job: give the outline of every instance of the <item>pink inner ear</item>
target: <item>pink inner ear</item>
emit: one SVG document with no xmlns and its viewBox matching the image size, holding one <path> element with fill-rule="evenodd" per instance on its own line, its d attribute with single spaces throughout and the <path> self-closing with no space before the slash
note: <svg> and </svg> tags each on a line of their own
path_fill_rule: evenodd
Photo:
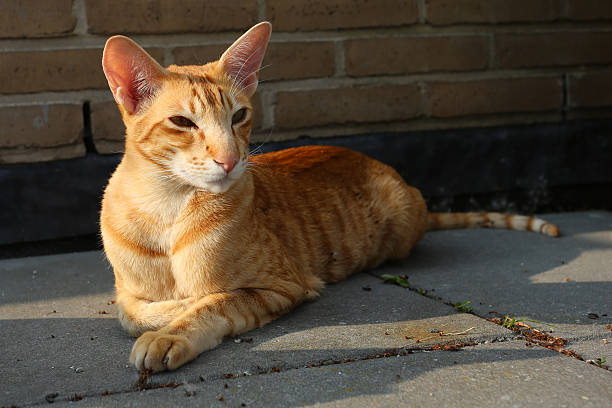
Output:
<svg viewBox="0 0 612 408">
<path fill-rule="evenodd" d="M 103 54 L 103 69 L 116 102 L 120 104 L 131 114 L 136 112 L 144 100 L 151 97 L 160 86 L 165 70 L 139 46 L 127 37 L 115 36 L 108 40 Z"/>
<path fill-rule="evenodd" d="M 261 66 L 270 36 L 271 32 L 271 27 L 269 23 L 260 23 L 249 30 L 234 43 L 222 56 L 220 61 L 225 71 L 235 83 L 235 88 L 250 97 L 254 94 L 258 83 L 258 72 Z"/>
<path fill-rule="evenodd" d="M 105 73 L 115 100 L 117 103 L 122 105 L 128 112 L 132 113 L 137 110 L 138 100 L 130 89 L 129 82 L 119 76 L 115 71 L 107 70 Z"/>
</svg>

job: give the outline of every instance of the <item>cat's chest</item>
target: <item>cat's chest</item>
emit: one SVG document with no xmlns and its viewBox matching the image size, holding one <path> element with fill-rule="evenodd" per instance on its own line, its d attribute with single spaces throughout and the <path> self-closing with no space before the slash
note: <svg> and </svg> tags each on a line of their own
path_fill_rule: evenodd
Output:
<svg viewBox="0 0 612 408">
<path fill-rule="evenodd" d="M 171 298 L 184 298 L 194 296 L 200 296 L 220 290 L 225 282 L 223 274 L 231 270 L 235 263 L 235 256 L 229 256 L 228 250 L 245 231 L 245 223 L 240 214 L 249 213 L 243 209 L 249 203 L 241 201 L 237 207 L 226 203 L 218 204 L 206 202 L 198 195 L 182 197 L 180 203 L 175 195 L 172 203 L 149 200 L 131 201 L 129 206 L 124 206 L 120 216 L 121 232 L 119 239 L 125 238 L 133 244 L 123 246 L 118 253 L 122 258 L 121 264 L 128 266 L 123 273 L 130 284 L 133 292 L 142 294 L 146 298 L 160 300 Z"/>
<path fill-rule="evenodd" d="M 146 226 L 133 224 L 132 234 L 126 233 L 124 237 L 129 237 L 125 245 L 113 245 L 107 247 L 107 252 L 121 277 L 124 287 L 138 296 L 155 301 L 190 297 L 196 294 L 201 295 L 208 286 L 204 278 L 211 274 L 207 271 L 215 267 L 203 259 L 203 253 L 195 253 L 191 247 L 180 248 L 188 232 L 183 225 L 170 225 L 165 228 L 146 228 Z"/>
<path fill-rule="evenodd" d="M 189 215 L 185 215 L 186 207 L 190 201 L 190 197 L 173 197 L 172 199 L 164 200 L 147 200 L 139 205 L 137 213 L 130 216 L 128 222 L 133 223 L 135 235 L 152 247 L 157 249 L 162 253 L 169 257 L 173 254 L 173 249 L 189 229 L 189 225 L 191 221 Z"/>
</svg>

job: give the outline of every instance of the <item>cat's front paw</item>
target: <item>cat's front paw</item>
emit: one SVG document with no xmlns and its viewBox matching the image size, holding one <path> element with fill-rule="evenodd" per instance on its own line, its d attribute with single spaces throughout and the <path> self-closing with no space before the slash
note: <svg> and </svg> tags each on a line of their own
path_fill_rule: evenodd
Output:
<svg viewBox="0 0 612 408">
<path fill-rule="evenodd" d="M 193 347 L 187 338 L 183 336 L 170 334 L 159 331 L 149 331 L 141 335 L 136 341 L 132 349 L 130 357 L 130 362 L 139 370 L 143 370 L 150 369 L 154 372 L 176 369 L 194 358 L 198 354 L 194 352 Z"/>
</svg>

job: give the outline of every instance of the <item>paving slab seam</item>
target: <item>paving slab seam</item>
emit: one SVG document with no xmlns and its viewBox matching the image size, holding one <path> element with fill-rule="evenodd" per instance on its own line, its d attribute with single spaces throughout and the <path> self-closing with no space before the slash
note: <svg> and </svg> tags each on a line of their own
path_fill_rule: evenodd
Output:
<svg viewBox="0 0 612 408">
<path fill-rule="evenodd" d="M 460 351 L 467 347 L 474 347 L 483 344 L 489 344 L 517 340 L 521 340 L 521 336 L 505 336 L 503 337 L 494 337 L 477 341 L 469 341 L 458 343 L 450 341 L 445 343 L 440 343 L 432 346 L 420 345 L 410 345 L 382 350 L 376 354 L 358 355 L 354 357 L 347 357 L 340 359 L 330 359 L 320 360 L 316 362 L 296 365 L 283 364 L 264 368 L 257 365 L 257 370 L 253 373 L 248 370 L 240 373 L 227 373 L 220 376 L 211 376 L 205 377 L 201 375 L 196 379 L 191 381 L 186 381 L 186 383 L 194 383 L 211 381 L 221 379 L 231 379 L 256 375 L 262 375 L 332 365 L 353 363 L 353 362 L 395 357 L 406 356 L 410 354 L 435 352 L 440 351 Z M 136 391 L 145 389 L 164 388 L 168 387 L 173 383 L 161 383 L 149 382 L 155 377 L 150 373 L 142 372 L 139 381 L 136 385 Z"/>
<path fill-rule="evenodd" d="M 470 301 L 462 303 L 454 303 L 439 296 L 431 295 L 428 290 L 421 288 L 414 287 L 409 283 L 407 275 L 395 276 L 395 279 L 389 279 L 390 275 L 379 275 L 368 270 L 368 274 L 381 280 L 386 283 L 390 283 L 409 290 L 427 298 L 441 302 L 461 312 L 473 315 L 477 317 L 499 325 L 518 334 L 526 341 L 526 346 L 535 345 L 549 349 L 578 360 L 608 371 L 610 367 L 604 361 L 586 360 L 579 354 L 573 350 L 564 347 L 569 341 L 564 338 L 551 336 L 524 323 L 519 320 L 512 318 L 508 314 L 496 313 L 503 318 L 488 318 L 478 314 L 470 307 L 465 305 Z"/>
<path fill-rule="evenodd" d="M 33 407 L 50 404 L 56 402 L 72 402 L 77 403 L 88 398 L 95 398 L 121 394 L 144 392 L 151 390 L 174 389 L 186 386 L 221 380 L 231 381 L 239 378 L 271 374 L 336 365 L 349 364 L 363 361 L 404 357 L 412 354 L 438 352 L 461 352 L 466 348 L 495 343 L 520 340 L 519 336 L 513 337 L 498 337 L 486 340 L 457 343 L 451 342 L 432 346 L 411 348 L 396 348 L 365 356 L 350 357 L 339 360 L 323 360 L 313 363 L 291 366 L 287 365 L 280 367 L 276 365 L 268 368 L 262 368 L 258 371 L 253 373 L 247 371 L 240 373 L 230 373 L 219 376 L 213 376 L 205 377 L 201 375 L 196 379 L 178 382 L 172 381 L 164 383 L 154 382 L 155 376 L 148 370 L 140 373 L 138 381 L 132 384 L 132 388 L 120 390 L 84 393 L 70 392 L 61 396 L 57 393 L 48 394 L 45 398 L 46 402 L 37 402 L 24 405 L 14 405 L 0 406 L 0 408 L 8 408 Z M 186 390 L 186 394 L 190 391 Z"/>
</svg>

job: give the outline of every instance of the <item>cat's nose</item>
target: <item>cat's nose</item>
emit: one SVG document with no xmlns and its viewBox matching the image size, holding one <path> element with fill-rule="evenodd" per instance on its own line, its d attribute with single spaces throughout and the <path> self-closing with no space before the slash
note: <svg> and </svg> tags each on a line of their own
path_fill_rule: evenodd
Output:
<svg viewBox="0 0 612 408">
<path fill-rule="evenodd" d="M 213 159 L 215 163 L 216 163 L 224 169 L 226 173 L 228 173 L 232 171 L 237 162 L 237 158 L 233 157 L 229 157 L 217 158 Z"/>
</svg>

